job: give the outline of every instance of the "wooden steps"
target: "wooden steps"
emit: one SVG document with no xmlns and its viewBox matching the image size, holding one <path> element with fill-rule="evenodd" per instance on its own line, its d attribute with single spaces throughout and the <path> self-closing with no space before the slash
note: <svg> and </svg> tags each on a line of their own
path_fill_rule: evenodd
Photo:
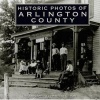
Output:
<svg viewBox="0 0 100 100">
<path fill-rule="evenodd" d="M 83 77 L 86 79 L 95 79 L 97 77 L 94 75 L 88 75 Z"/>
<path fill-rule="evenodd" d="M 96 75 L 92 73 L 87 71 L 85 71 L 81 72 L 81 73 L 85 80 L 87 85 L 99 85 L 100 84 L 98 79 L 97 79 Z"/>
<path fill-rule="evenodd" d="M 9 85 L 12 87 L 42 87 L 46 88 L 52 86 L 54 86 L 57 82 L 59 76 L 61 72 L 51 72 L 51 73 L 40 79 L 40 78 L 35 79 L 35 75 L 21 75 L 17 74 L 11 75 L 13 76 L 9 78 Z"/>
</svg>

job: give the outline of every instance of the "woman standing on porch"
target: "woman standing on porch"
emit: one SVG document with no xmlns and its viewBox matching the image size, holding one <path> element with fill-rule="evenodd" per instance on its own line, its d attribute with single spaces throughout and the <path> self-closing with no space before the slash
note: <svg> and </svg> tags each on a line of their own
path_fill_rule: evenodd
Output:
<svg viewBox="0 0 100 100">
<path fill-rule="evenodd" d="M 56 44 L 54 43 L 51 45 L 53 46 L 52 50 L 52 54 L 53 66 L 53 70 L 58 70 L 58 66 L 59 58 L 59 51 L 57 47 L 56 49 Z"/>
</svg>

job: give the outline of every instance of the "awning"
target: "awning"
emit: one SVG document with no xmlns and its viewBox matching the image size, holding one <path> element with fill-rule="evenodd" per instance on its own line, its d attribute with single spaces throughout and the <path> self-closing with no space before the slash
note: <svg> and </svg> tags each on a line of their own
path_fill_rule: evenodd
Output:
<svg viewBox="0 0 100 100">
<path fill-rule="evenodd" d="M 38 27 L 38 28 L 26 31 L 14 34 L 13 33 L 11 37 L 13 38 L 14 37 L 20 37 L 21 36 L 34 34 L 40 31 L 42 31 L 50 29 L 57 27 L 58 26 L 47 26 L 43 27 Z"/>
</svg>

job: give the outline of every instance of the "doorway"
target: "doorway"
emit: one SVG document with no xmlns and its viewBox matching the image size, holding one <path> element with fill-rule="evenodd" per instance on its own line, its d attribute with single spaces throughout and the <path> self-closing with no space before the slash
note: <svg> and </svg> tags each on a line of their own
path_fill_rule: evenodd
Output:
<svg viewBox="0 0 100 100">
<path fill-rule="evenodd" d="M 73 30 L 69 28 L 65 29 L 60 30 L 53 34 L 52 40 L 53 41 L 51 42 L 56 44 L 56 49 L 57 47 L 60 52 L 61 44 L 64 43 L 65 47 L 66 49 L 67 47 L 68 52 L 67 56 L 67 60 L 71 60 L 73 64 L 74 61 L 73 60 L 74 57 L 73 52 L 74 52 L 73 47 Z M 57 68 L 58 66 L 58 70 L 61 70 L 61 66 L 60 53 L 59 55 L 58 64 Z M 52 71 L 53 69 L 53 60 L 52 62 Z"/>
<path fill-rule="evenodd" d="M 93 33 L 90 29 L 86 28 L 85 28 L 81 30 L 79 34 L 79 35 L 78 39 L 79 37 L 78 44 L 78 52 L 79 66 L 80 71 L 90 71 L 91 72 L 92 71 L 93 63 Z"/>
<path fill-rule="evenodd" d="M 40 39 L 36 39 L 35 41 L 35 45 L 36 49 L 34 49 L 35 55 L 36 60 L 40 60 L 38 61 L 42 62 L 43 67 L 44 71 L 48 66 L 50 66 L 50 42 L 49 37 L 45 37 L 41 38 L 41 42 Z M 49 65 L 47 65 L 48 63 Z M 39 41 L 38 42 L 38 40 L 39 40 Z"/>
</svg>

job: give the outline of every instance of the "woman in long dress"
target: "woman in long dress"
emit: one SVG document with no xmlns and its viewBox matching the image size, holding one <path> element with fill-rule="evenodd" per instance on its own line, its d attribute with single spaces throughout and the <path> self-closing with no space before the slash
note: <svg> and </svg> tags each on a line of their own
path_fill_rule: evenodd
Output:
<svg viewBox="0 0 100 100">
<path fill-rule="evenodd" d="M 23 73 L 27 71 L 27 67 L 25 61 L 23 60 L 21 60 L 20 65 L 19 73 L 21 74 L 25 74 Z"/>
</svg>

